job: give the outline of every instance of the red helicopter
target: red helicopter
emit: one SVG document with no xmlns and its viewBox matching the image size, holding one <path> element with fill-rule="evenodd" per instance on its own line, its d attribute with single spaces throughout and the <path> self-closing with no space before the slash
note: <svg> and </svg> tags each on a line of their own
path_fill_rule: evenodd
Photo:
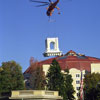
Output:
<svg viewBox="0 0 100 100">
<path fill-rule="evenodd" d="M 44 3 L 42 5 L 38 5 L 35 7 L 39 7 L 49 5 L 47 8 L 47 13 L 46 11 L 47 16 L 50 16 L 48 17 L 52 16 L 53 11 L 54 13 L 54 9 L 55 7 L 58 11 L 58 14 L 60 14 L 59 10 L 61 10 L 56 6 L 59 2 L 59 0 L 57 0 L 54 2 L 53 2 L 50 0 L 49 1 L 49 2 L 38 1 L 34 0 L 30 0 L 31 2 Z"/>
</svg>

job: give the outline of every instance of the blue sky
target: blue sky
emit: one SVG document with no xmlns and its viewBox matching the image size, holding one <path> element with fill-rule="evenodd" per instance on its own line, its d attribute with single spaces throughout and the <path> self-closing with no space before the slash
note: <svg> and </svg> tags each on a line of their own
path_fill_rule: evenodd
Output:
<svg viewBox="0 0 100 100">
<path fill-rule="evenodd" d="M 40 60 L 49 59 L 42 56 L 44 55 L 42 55 L 45 50 L 45 39 L 48 37 L 58 37 L 59 39 L 59 44 L 60 50 L 64 53 L 68 52 L 70 50 L 74 50 L 75 52 L 85 54 L 85 55 L 100 58 L 100 0 L 73 0 L 69 2 L 67 1 L 69 0 L 60 0 L 58 7 L 60 8 L 61 14 L 59 15 L 58 16 L 56 8 L 51 19 L 56 21 L 54 22 L 48 22 L 48 18 L 49 19 L 46 15 L 46 7 L 41 7 L 39 8 L 33 7 L 37 4 L 29 2 L 29 0 L 0 0 L 0 66 L 2 62 L 14 60 L 19 63 L 22 67 L 23 68 L 23 72 L 27 69 L 29 65 L 29 61 L 30 57 L 34 57 L 36 59 L 40 61 Z M 44 0 L 42 1 L 46 1 L 48 0 Z"/>
</svg>

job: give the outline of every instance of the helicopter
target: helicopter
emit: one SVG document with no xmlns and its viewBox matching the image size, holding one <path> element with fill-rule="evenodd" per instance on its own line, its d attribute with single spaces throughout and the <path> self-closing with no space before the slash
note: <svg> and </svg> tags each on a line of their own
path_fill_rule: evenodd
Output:
<svg viewBox="0 0 100 100">
<path fill-rule="evenodd" d="M 60 14 L 60 10 L 59 12 L 60 8 L 57 7 L 57 5 L 59 2 L 59 0 L 57 0 L 54 2 L 53 2 L 50 0 L 48 1 L 50 2 L 38 1 L 34 0 L 30 0 L 31 2 L 44 3 L 42 5 L 38 5 L 35 7 L 39 7 L 48 5 L 46 15 L 50 17 L 51 15 L 52 17 L 52 12 L 53 14 L 55 7 L 58 11 L 58 14 Z"/>
</svg>

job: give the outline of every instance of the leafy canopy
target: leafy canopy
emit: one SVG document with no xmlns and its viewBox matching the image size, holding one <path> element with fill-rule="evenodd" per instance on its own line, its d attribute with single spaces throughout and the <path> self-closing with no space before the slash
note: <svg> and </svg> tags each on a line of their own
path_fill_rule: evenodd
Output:
<svg viewBox="0 0 100 100">
<path fill-rule="evenodd" d="M 73 80 L 71 74 L 70 74 L 68 69 L 66 69 L 64 74 L 63 75 L 64 79 L 63 84 L 64 88 L 63 86 L 64 89 L 63 94 L 63 100 L 74 100 L 75 99 L 73 95 L 75 92 L 74 88 L 72 84 Z"/>
<path fill-rule="evenodd" d="M 9 93 L 13 90 L 20 90 L 24 89 L 24 80 L 22 72 L 22 70 L 21 66 L 14 61 L 9 61 L 7 62 L 3 62 L 1 67 L 0 68 L 0 92 L 3 93 Z"/>
<path fill-rule="evenodd" d="M 52 63 L 48 71 L 47 76 L 48 85 L 47 86 L 49 90 L 52 90 L 59 91 L 60 93 L 61 89 L 61 84 L 63 81 L 63 75 L 62 75 L 60 66 L 56 60 L 54 59 L 52 62 Z"/>
<path fill-rule="evenodd" d="M 59 63 L 54 59 L 52 62 L 52 63 L 48 71 L 47 76 L 47 86 L 49 90 L 52 90 L 59 91 L 59 93 L 62 97 L 63 95 L 63 100 L 74 100 L 74 95 L 73 97 L 74 92 L 75 92 L 72 84 L 73 80 L 72 81 L 72 76 L 70 75 L 68 70 L 65 71 L 65 73 L 62 73 L 61 70 Z"/>
<path fill-rule="evenodd" d="M 85 76 L 84 83 L 84 94 L 85 100 L 100 100 L 100 74 L 98 73 L 91 73 L 93 74 L 89 73 Z"/>
</svg>

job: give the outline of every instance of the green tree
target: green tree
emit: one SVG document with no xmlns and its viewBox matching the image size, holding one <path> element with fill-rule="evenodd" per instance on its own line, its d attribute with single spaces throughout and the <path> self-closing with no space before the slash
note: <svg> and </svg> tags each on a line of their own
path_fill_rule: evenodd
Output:
<svg viewBox="0 0 100 100">
<path fill-rule="evenodd" d="M 1 67 L 0 68 L 1 69 L 0 72 L 0 90 L 1 94 L 6 94 L 7 92 L 7 94 L 11 93 L 12 90 L 20 90 L 24 89 L 24 80 L 22 72 L 22 70 L 21 66 L 14 61 L 10 61 L 6 62 L 3 62 Z"/>
<path fill-rule="evenodd" d="M 40 90 L 44 90 L 45 88 L 45 77 L 42 66 L 38 66 L 31 74 L 29 81 L 30 79 L 30 83 L 31 89 Z"/>
<path fill-rule="evenodd" d="M 66 69 L 63 76 L 64 76 L 63 89 L 64 87 L 63 94 L 63 100 L 74 100 L 75 99 L 73 95 L 75 92 L 72 84 L 73 80 L 71 74 L 69 74 L 69 70 L 67 69 Z"/>
<path fill-rule="evenodd" d="M 61 73 L 61 69 L 59 63 L 54 59 L 52 62 L 52 63 L 48 71 L 47 76 L 47 82 L 48 80 L 47 85 L 48 90 L 60 91 L 59 92 L 61 96 L 63 91 L 62 92 L 63 87 L 62 89 L 63 85 L 62 82 L 63 84 L 63 74 Z"/>
<path fill-rule="evenodd" d="M 100 83 L 99 85 L 100 81 L 100 74 L 98 73 L 91 73 L 93 74 L 89 73 L 85 76 L 84 83 L 84 99 L 87 100 L 100 100 Z"/>
<path fill-rule="evenodd" d="M 66 69 L 65 72 L 61 72 L 61 69 L 59 63 L 54 59 L 52 62 L 52 63 L 48 71 L 47 76 L 47 82 L 48 80 L 47 85 L 48 89 L 51 90 L 59 91 L 60 94 L 63 98 L 63 100 L 74 100 L 74 95 L 73 97 L 74 92 L 75 92 L 72 84 L 73 80 L 71 75 L 69 74 L 69 70 Z"/>
</svg>

